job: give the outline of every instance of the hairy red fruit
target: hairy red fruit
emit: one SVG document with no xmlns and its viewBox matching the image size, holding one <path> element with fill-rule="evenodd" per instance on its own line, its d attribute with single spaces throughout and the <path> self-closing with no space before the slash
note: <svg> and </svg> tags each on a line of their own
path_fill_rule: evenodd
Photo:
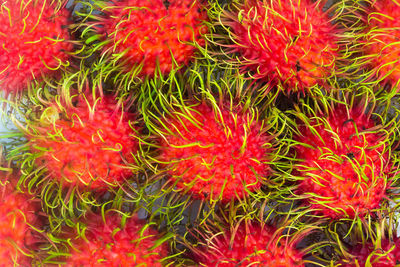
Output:
<svg viewBox="0 0 400 267">
<path fill-rule="evenodd" d="M 400 26 L 400 22 L 398 19 L 400 15 L 400 5 L 398 1 L 390 0 L 381 0 L 377 1 L 372 1 L 372 4 L 364 18 L 364 20 L 367 24 L 366 32 L 364 32 L 364 38 L 357 45 L 361 46 L 370 67 L 375 70 L 374 72 L 378 77 L 383 78 L 396 85 L 400 79 L 400 44 L 398 41 L 400 37 L 400 33 L 398 29 Z"/>
<path fill-rule="evenodd" d="M 30 147 L 37 154 L 36 162 L 37 166 L 45 166 L 49 173 L 51 178 L 61 181 L 65 187 L 75 185 L 82 188 L 89 188 L 99 190 L 107 190 L 110 186 L 114 186 L 132 176 L 132 170 L 128 168 L 127 164 L 134 163 L 134 155 L 138 149 L 138 143 L 134 129 L 129 125 L 136 119 L 133 113 L 121 111 L 113 97 L 105 96 L 94 101 L 90 96 L 86 102 L 83 97 L 77 97 L 75 106 L 66 108 L 60 115 L 55 107 L 54 122 L 43 125 L 32 125 L 33 130 L 37 132 L 30 136 Z"/>
<path fill-rule="evenodd" d="M 8 181 L 0 184 L 0 266 L 4 267 L 11 266 L 30 266 L 32 258 L 25 255 L 25 254 L 29 254 L 32 247 L 37 241 L 34 236 L 32 226 L 38 227 L 40 223 L 37 216 L 37 212 L 41 209 L 39 203 L 35 203 L 30 196 L 18 192 L 10 182 Z"/>
<path fill-rule="evenodd" d="M 126 70 L 130 70 L 134 66 L 143 65 L 141 73 L 145 76 L 153 76 L 158 66 L 162 74 L 166 74 L 170 72 L 176 64 L 179 66 L 188 64 L 192 58 L 197 48 L 192 44 L 196 42 L 200 45 L 205 44 L 202 35 L 208 30 L 202 21 L 207 20 L 207 14 L 198 0 L 172 0 L 168 1 L 158 0 L 124 0 L 111 4 L 102 10 L 105 15 L 96 25 L 99 25 L 98 30 L 103 36 L 105 40 L 109 39 L 110 41 L 104 48 L 107 53 L 119 54 L 124 53 L 124 61 Z"/>
<path fill-rule="evenodd" d="M 296 174 L 302 178 L 295 193 L 308 196 L 307 200 L 311 206 L 310 208 L 318 213 L 330 218 L 334 218 L 362 216 L 370 210 L 378 208 L 387 188 L 387 177 L 389 170 L 389 155 L 382 140 L 384 136 L 372 131 L 376 126 L 375 122 L 363 112 L 355 107 L 349 110 L 342 105 L 332 110 L 329 115 L 318 119 L 312 117 L 309 121 L 309 126 L 303 124 L 299 127 L 299 131 L 302 135 L 296 137 L 296 141 L 303 143 L 296 146 L 296 156 L 302 162 L 296 165 Z"/>
<path fill-rule="evenodd" d="M 210 241 L 209 246 L 205 248 L 201 248 L 202 251 L 196 255 L 198 261 L 201 266 L 219 266 L 224 267 L 247 266 L 260 266 L 285 267 L 304 266 L 303 257 L 304 255 L 295 248 L 295 242 L 285 242 L 285 239 L 279 234 L 275 228 L 266 226 L 262 227 L 254 225 L 245 226 L 241 225 L 233 235 L 231 232 L 220 235 L 214 235 Z"/>
<path fill-rule="evenodd" d="M 237 195 L 240 199 L 248 194 L 247 191 L 254 191 L 260 188 L 262 180 L 270 174 L 270 167 L 267 159 L 271 137 L 267 133 L 263 132 L 262 123 L 253 118 L 251 112 L 243 112 L 239 110 L 231 111 L 225 107 L 220 107 L 220 113 L 216 113 L 213 108 L 204 103 L 196 106 L 191 106 L 187 114 L 176 113 L 166 118 L 164 123 L 171 132 L 164 137 L 161 142 L 159 159 L 163 164 L 172 180 L 177 180 L 177 187 L 187 190 L 196 198 L 205 199 L 219 199 L 223 201 L 229 201 Z"/>
<path fill-rule="evenodd" d="M 297 91 L 318 84 L 322 84 L 326 78 L 335 73 L 335 62 L 339 55 L 339 49 L 337 33 L 338 29 L 332 23 L 326 12 L 322 11 L 321 3 L 308 0 L 294 1 L 290 0 L 270 1 L 247 0 L 236 4 L 233 11 L 222 11 L 221 24 L 229 27 L 230 37 L 235 43 L 226 45 L 226 53 L 232 57 L 232 62 L 238 65 L 242 73 L 249 72 L 252 78 L 277 82 L 284 85 L 287 91 Z M 235 58 L 238 53 L 239 59 Z"/>
<path fill-rule="evenodd" d="M 381 240 L 379 247 L 371 242 L 366 242 L 363 244 L 359 244 L 351 248 L 348 252 L 355 257 L 349 264 L 348 259 L 339 265 L 345 267 L 370 266 L 388 267 L 397 266 L 400 262 L 399 263 L 400 256 L 400 241 L 397 237 L 392 241 L 385 239 Z M 366 265 L 368 261 L 370 265 Z"/>
<path fill-rule="evenodd" d="M 51 74 L 56 69 L 63 65 L 67 65 L 69 56 L 65 51 L 72 51 L 73 45 L 69 42 L 70 36 L 67 27 L 69 23 L 70 12 L 63 8 L 59 9 L 56 4 L 49 1 L 40 0 L 34 1 L 11 0 L 3 2 L 0 6 L 0 88 L 8 93 L 17 93 L 27 88 L 28 84 L 34 80 L 41 80 L 41 76 Z"/>
<path fill-rule="evenodd" d="M 91 215 L 89 220 L 87 220 L 87 227 L 84 232 L 84 238 L 70 236 L 72 247 L 70 250 L 70 255 L 66 261 L 66 266 L 108 266 L 112 267 L 127 266 L 155 266 L 153 267 L 163 266 L 161 262 L 168 254 L 169 249 L 166 242 L 157 245 L 159 233 L 135 217 L 128 218 L 123 226 L 120 217 L 116 215 L 106 216 L 105 223 L 100 215 Z"/>
</svg>

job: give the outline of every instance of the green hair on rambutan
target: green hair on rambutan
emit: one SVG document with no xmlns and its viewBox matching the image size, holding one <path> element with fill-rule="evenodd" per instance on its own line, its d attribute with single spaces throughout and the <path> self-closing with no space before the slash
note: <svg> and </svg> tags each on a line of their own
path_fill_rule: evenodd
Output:
<svg viewBox="0 0 400 267">
<path fill-rule="evenodd" d="M 311 244 L 306 240 L 309 235 L 320 231 L 318 224 L 310 221 L 304 224 L 299 223 L 300 216 L 290 216 L 290 211 L 284 216 L 278 216 L 272 206 L 270 210 L 263 206 L 257 213 L 255 208 L 249 212 L 247 208 L 243 209 L 239 208 L 220 211 L 210 218 L 187 229 L 187 234 L 182 238 L 182 242 L 187 251 L 185 255 L 193 260 L 186 265 L 211 266 L 303 266 L 312 263 L 318 266 L 324 266 L 310 256 L 319 250 L 321 246 L 325 246 L 324 242 L 314 242 Z"/>
<path fill-rule="evenodd" d="M 280 90 L 286 93 L 295 93 L 309 91 L 318 86 L 324 85 L 327 79 L 345 74 L 343 70 L 348 53 L 347 48 L 349 41 L 340 24 L 335 21 L 341 16 L 344 9 L 341 6 L 341 1 L 328 7 L 327 1 L 296 0 L 248 0 L 242 1 L 236 0 L 222 6 L 217 0 L 209 10 L 209 15 L 213 22 L 212 31 L 205 37 L 216 46 L 206 51 L 219 62 L 223 62 L 222 68 L 236 68 L 250 80 L 277 85 Z"/>
<path fill-rule="evenodd" d="M 20 137 L 20 146 L 16 145 L 8 154 L 8 160 L 16 164 L 21 170 L 21 178 L 18 183 L 27 187 L 28 191 L 38 194 L 43 201 L 44 209 L 56 218 L 64 218 L 82 215 L 88 207 L 99 204 L 104 200 L 116 193 L 130 181 L 136 184 L 142 183 L 139 178 L 144 171 L 138 159 L 138 155 L 142 149 L 139 143 L 141 132 L 141 117 L 127 100 L 110 95 L 105 89 L 91 86 L 91 77 L 78 73 L 66 73 L 59 82 L 32 89 L 26 102 L 15 104 L 15 113 L 19 114 L 11 117 L 19 131 L 14 134 Z M 142 189 L 140 187 L 135 190 L 136 197 L 140 198 Z M 134 187 L 128 186 L 132 194 Z"/>
<path fill-rule="evenodd" d="M 105 80 L 110 80 L 123 90 L 127 90 L 132 86 L 137 86 L 145 80 L 154 78 L 163 80 L 176 72 L 189 66 L 199 56 L 199 48 L 204 49 L 205 43 L 203 36 L 208 30 L 205 23 L 207 19 L 206 2 L 201 0 L 171 0 L 167 1 L 157 0 L 138 0 L 110 1 L 97 0 L 88 2 L 80 2 L 84 5 L 76 14 L 81 18 L 77 26 L 86 45 L 84 52 L 86 56 L 97 55 L 99 59 L 90 63 L 96 71 L 101 72 Z"/>
<path fill-rule="evenodd" d="M 111 266 L 166 266 L 172 261 L 174 256 L 170 252 L 170 247 L 169 242 L 173 235 L 159 230 L 157 225 L 153 222 L 149 222 L 143 218 L 139 218 L 138 213 L 123 212 L 119 209 L 106 209 L 104 204 L 98 212 L 89 212 L 78 220 L 70 221 L 57 231 L 52 232 L 48 234 L 51 244 L 43 250 L 43 255 L 48 255 L 43 259 L 42 263 L 47 264 L 54 264 L 70 266 L 95 266 L 107 264 Z"/>
<path fill-rule="evenodd" d="M 350 225 L 348 224 L 333 225 L 326 229 L 327 235 L 330 239 L 330 243 L 334 249 L 334 253 L 325 260 L 331 266 L 350 267 L 363 266 L 376 266 L 389 267 L 399 265 L 400 247 L 400 240 L 398 236 L 398 216 L 392 211 L 382 213 L 375 220 L 358 220 Z"/>
<path fill-rule="evenodd" d="M 301 100 L 294 110 L 287 112 L 294 116 L 293 152 L 295 160 L 292 173 L 294 179 L 298 181 L 298 186 L 293 192 L 295 198 L 300 199 L 311 214 L 327 220 L 351 219 L 372 215 L 380 209 L 385 201 L 394 201 L 397 197 L 395 191 L 397 186 L 398 168 L 398 159 L 396 136 L 398 136 L 398 111 L 391 115 L 378 111 L 373 93 L 366 94 L 365 88 L 353 88 L 352 92 L 339 90 L 331 94 Z M 360 90 L 364 93 L 359 95 Z"/>
<path fill-rule="evenodd" d="M 286 123 L 280 116 L 281 111 L 271 106 L 276 96 L 259 94 L 263 87 L 248 87 L 248 82 L 239 74 L 234 71 L 221 72 L 216 66 L 205 65 L 198 68 L 191 68 L 187 75 L 175 76 L 169 84 L 155 83 L 148 83 L 143 86 L 139 100 L 145 123 L 150 135 L 148 139 L 152 148 L 145 160 L 145 164 L 154 174 L 151 180 L 158 181 L 161 189 L 178 205 L 183 201 L 189 206 L 193 203 L 200 205 L 197 216 L 203 212 L 211 214 L 215 205 L 245 205 L 269 199 L 273 199 L 288 192 L 288 187 L 282 185 L 286 184 L 285 176 L 290 172 L 291 166 L 287 158 L 288 148 L 286 144 L 287 132 L 285 127 Z M 218 77 L 216 81 L 210 77 Z"/>
<path fill-rule="evenodd" d="M 32 86 L 37 86 L 37 83 L 48 77 L 60 76 L 60 70 L 64 70 L 71 65 L 71 57 L 75 54 L 74 45 L 80 42 L 72 40 L 71 33 L 69 29 L 72 22 L 70 19 L 71 13 L 66 7 L 67 1 L 61 0 L 11 0 L 9 1 L 2 1 L 0 5 L 0 23 L 2 26 L 0 32 L 0 90 L 5 92 L 6 96 L 11 95 L 17 96 Z"/>
<path fill-rule="evenodd" d="M 45 216 L 40 206 L 40 200 L 33 195 L 21 192 L 16 186 L 18 180 L 19 170 L 13 170 L 9 172 L 0 172 L 0 257 L 2 266 L 28 266 L 39 257 L 37 251 L 41 245 L 45 243 L 46 241 L 42 234 L 44 232 L 43 228 Z"/>
<path fill-rule="evenodd" d="M 348 65 L 347 71 L 352 73 L 352 76 L 355 82 L 366 84 L 369 86 L 377 86 L 378 90 L 385 91 L 391 97 L 398 92 L 400 78 L 399 59 L 400 52 L 399 35 L 399 31 L 400 23 L 397 19 L 400 13 L 400 3 L 395 0 L 382 0 L 378 1 L 374 0 L 361 1 L 357 0 L 348 0 L 347 12 L 348 22 L 346 25 L 346 31 L 352 34 L 354 40 L 349 48 L 351 64 Z"/>
</svg>

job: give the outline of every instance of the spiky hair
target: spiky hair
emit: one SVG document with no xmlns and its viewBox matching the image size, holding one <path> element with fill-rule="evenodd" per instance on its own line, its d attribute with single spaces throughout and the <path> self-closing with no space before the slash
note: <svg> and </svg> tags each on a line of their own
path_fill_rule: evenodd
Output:
<svg viewBox="0 0 400 267">
<path fill-rule="evenodd" d="M 230 4 L 222 6 L 216 3 L 210 12 L 215 22 L 214 32 L 209 35 L 210 42 L 214 42 L 221 51 L 213 53 L 217 55 L 221 53 L 225 62 L 225 67 L 232 67 L 239 68 L 242 73 L 247 73 L 248 78 L 279 85 L 286 92 L 297 92 L 307 90 L 312 90 L 312 86 L 325 84 L 326 79 L 342 73 L 338 65 L 345 57 L 345 45 L 348 41 L 341 35 L 342 31 L 334 21 L 338 14 L 333 6 L 331 10 L 323 11 L 326 1 L 318 1 L 304 0 L 298 1 L 291 0 L 269 1 L 248 0 L 244 1 L 234 1 Z M 335 14 L 331 18 L 330 14 Z"/>
<path fill-rule="evenodd" d="M 32 82 L 37 82 L 42 80 L 44 76 L 53 75 L 56 70 L 66 67 L 70 65 L 69 59 L 73 49 L 73 43 L 68 29 L 70 22 L 70 12 L 64 7 L 66 3 L 65 1 L 34 0 L 30 1 L 24 0 L 12 0 L 10 1 L 2 1 L 0 5 L 0 23 L 2 26 L 0 33 L 0 88 L 8 94 L 12 93 L 15 95 L 28 88 Z"/>
<path fill-rule="evenodd" d="M 386 199 L 389 190 L 395 182 L 398 165 L 398 160 L 394 152 L 397 129 L 396 118 L 392 118 L 381 116 L 375 113 L 374 99 L 364 95 L 360 97 L 355 96 L 356 89 L 351 93 L 344 93 L 339 91 L 333 96 L 321 96 L 319 100 L 302 101 L 294 113 L 297 118 L 294 151 L 297 161 L 294 165 L 294 176 L 299 178 L 298 187 L 295 192 L 303 198 L 312 213 L 319 214 L 331 219 L 362 217 L 377 210 Z"/>
<path fill-rule="evenodd" d="M 218 69 L 209 67 L 210 75 L 220 75 L 218 82 L 210 80 L 199 72 L 194 70 L 189 78 L 185 77 L 182 81 L 174 80 L 171 85 L 144 90 L 143 100 L 144 120 L 154 138 L 155 155 L 148 164 L 151 168 L 162 172 L 168 179 L 169 186 L 176 186 L 183 193 L 187 193 L 196 199 L 201 199 L 215 203 L 221 200 L 225 202 L 255 194 L 265 195 L 260 190 L 262 185 L 277 187 L 275 172 L 284 167 L 285 163 L 280 161 L 287 152 L 283 144 L 278 141 L 277 136 L 286 132 L 279 119 L 278 111 L 265 106 L 259 110 L 252 101 L 261 101 L 252 95 L 257 88 L 245 88 L 246 81 L 240 76 L 217 73 Z M 275 111 L 277 116 L 273 117 Z"/>
<path fill-rule="evenodd" d="M 112 78 L 117 84 L 124 85 L 137 82 L 147 78 L 158 78 L 169 75 L 174 70 L 187 66 L 194 58 L 197 50 L 205 44 L 202 35 L 208 30 L 204 22 L 208 17 L 202 0 L 172 0 L 168 1 L 156 0 L 130 0 L 107 2 L 100 0 L 95 0 L 88 13 L 80 12 L 83 21 L 79 26 L 82 30 L 82 35 L 88 45 L 85 51 L 90 54 L 99 52 L 101 56 L 99 61 L 94 65 L 95 69 L 101 71 L 105 77 L 113 76 L 119 79 Z"/>
</svg>

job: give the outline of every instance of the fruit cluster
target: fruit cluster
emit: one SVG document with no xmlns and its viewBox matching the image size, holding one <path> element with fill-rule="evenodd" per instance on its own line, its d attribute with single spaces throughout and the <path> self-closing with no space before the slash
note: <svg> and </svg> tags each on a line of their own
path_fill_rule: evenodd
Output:
<svg viewBox="0 0 400 267">
<path fill-rule="evenodd" d="M 0 2 L 0 82 L 2 117 L 14 125 L 0 135 L 0 266 L 290 266 L 397 266 L 400 262 L 400 237 L 397 233 L 399 219 L 400 165 L 400 111 L 399 98 L 400 2 L 393 0 L 219 0 L 79 0 L 9 0 Z"/>
</svg>

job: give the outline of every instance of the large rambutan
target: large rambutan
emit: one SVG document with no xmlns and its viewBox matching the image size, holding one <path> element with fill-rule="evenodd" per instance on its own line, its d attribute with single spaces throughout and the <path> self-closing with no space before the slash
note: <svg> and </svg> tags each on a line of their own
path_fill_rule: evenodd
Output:
<svg viewBox="0 0 400 267">
<path fill-rule="evenodd" d="M 356 222 L 357 226 L 350 222 L 345 225 L 341 224 L 335 225 L 327 232 L 327 237 L 334 238 L 329 242 L 333 247 L 336 255 L 332 255 L 327 259 L 330 263 L 330 266 L 351 267 L 368 266 L 385 267 L 398 266 L 400 263 L 400 240 L 398 237 L 398 221 L 394 218 L 398 215 L 392 211 L 385 209 L 380 215 L 377 220 L 368 221 L 364 220 L 360 220 Z"/>
<path fill-rule="evenodd" d="M 296 157 L 299 161 L 294 167 L 296 176 L 300 177 L 296 194 L 304 196 L 305 201 L 309 202 L 310 210 L 326 217 L 335 219 L 344 217 L 351 218 L 364 215 L 369 212 L 379 208 L 382 200 L 388 196 L 386 191 L 390 185 L 391 166 L 389 153 L 390 145 L 390 139 L 382 126 L 375 122 L 370 113 L 366 113 L 364 108 L 354 105 L 350 107 L 343 104 L 334 104 L 327 114 L 319 111 L 299 114 L 298 134 L 295 139 L 298 143 L 295 147 Z"/>
<path fill-rule="evenodd" d="M 106 96 L 95 98 L 91 96 L 77 95 L 72 100 L 72 106 L 62 104 L 55 102 L 48 104 L 41 116 L 41 120 L 28 122 L 28 138 L 32 153 L 36 153 L 35 160 L 37 168 L 45 168 L 49 177 L 62 183 L 63 186 L 76 186 L 82 188 L 89 188 L 101 191 L 106 190 L 110 187 L 122 183 L 133 175 L 132 168 L 128 168 L 128 164 L 135 164 L 134 156 L 138 149 L 138 142 L 136 136 L 135 128 L 131 127 L 135 119 L 135 114 L 126 111 L 122 111 L 118 104 L 112 96 Z"/>
<path fill-rule="evenodd" d="M 271 266 L 278 267 L 304 266 L 303 253 L 296 249 L 296 245 L 302 239 L 296 238 L 290 238 L 287 236 L 283 236 L 281 229 L 275 229 L 274 227 L 265 225 L 261 226 L 255 223 L 247 225 L 242 224 L 233 231 L 222 232 L 218 234 L 214 234 L 209 240 L 204 241 L 204 244 L 194 250 L 195 256 L 200 266 L 223 266 L 227 267 L 242 266 Z"/>
<path fill-rule="evenodd" d="M 303 91 L 305 88 L 324 83 L 325 79 L 337 73 L 337 60 L 344 57 L 340 52 L 340 44 L 343 40 L 339 35 L 341 30 L 333 23 L 333 19 L 329 17 L 329 11 L 323 11 L 325 1 L 317 1 L 305 0 L 297 1 L 289 0 L 271 1 L 248 0 L 244 1 L 235 1 L 225 9 L 217 8 L 216 17 L 217 24 L 222 26 L 225 33 L 221 34 L 217 33 L 212 37 L 223 50 L 224 54 L 229 58 L 228 63 L 238 67 L 242 73 L 248 73 L 252 79 L 258 79 L 283 85 L 286 91 L 290 92 Z"/>
<path fill-rule="evenodd" d="M 36 231 L 31 227 L 36 227 L 40 226 L 40 221 L 37 214 L 40 209 L 40 204 L 34 201 L 32 196 L 20 193 L 14 187 L 15 181 L 4 180 L 2 176 L 0 183 L 0 266 L 30 266 L 32 259 L 31 251 L 37 242 L 34 232 Z"/>
<path fill-rule="evenodd" d="M 400 2 L 393 0 L 369 0 L 361 5 L 356 3 L 350 8 L 354 17 L 360 19 L 356 36 L 352 50 L 361 54 L 354 56 L 354 64 L 351 64 L 350 67 L 355 67 L 364 73 L 356 75 L 357 79 L 361 78 L 370 83 L 375 83 L 378 81 L 382 81 L 387 84 L 391 84 L 391 88 L 398 87 L 400 78 L 400 69 L 399 65 L 400 49 L 400 45 L 398 41 L 400 37 L 400 33 L 399 29 L 400 25 L 398 18 L 400 14 Z"/>
<path fill-rule="evenodd" d="M 228 201 L 236 197 L 242 198 L 253 192 L 258 190 L 271 173 L 271 169 L 268 159 L 272 150 L 272 143 L 273 136 L 268 133 L 263 121 L 259 120 L 258 115 L 254 110 L 244 110 L 241 106 L 231 107 L 228 103 L 218 106 L 212 106 L 204 102 L 190 105 L 181 110 L 176 110 L 168 113 L 161 122 L 165 129 L 166 133 L 162 135 L 159 151 L 158 160 L 178 188 L 193 195 L 194 198 Z"/>
<path fill-rule="evenodd" d="M 195 45 L 204 45 L 202 35 L 208 30 L 203 21 L 207 19 L 207 14 L 200 0 L 172 0 L 168 1 L 156 0 L 126 0 L 106 3 L 98 2 L 103 16 L 95 15 L 93 25 L 88 25 L 89 28 L 93 28 L 103 41 L 99 47 L 95 45 L 96 49 L 102 46 L 103 53 L 122 64 L 123 72 L 134 73 L 140 72 L 141 76 L 152 76 L 156 74 L 168 74 L 172 69 L 186 65 L 191 61 L 197 49 Z"/>
<path fill-rule="evenodd" d="M 136 217 L 124 218 L 127 220 L 122 220 L 118 214 L 106 215 L 104 221 L 101 215 L 92 214 L 88 218 L 85 223 L 78 225 L 81 229 L 72 234 L 65 234 L 71 247 L 68 256 L 65 260 L 65 266 L 102 266 L 106 265 L 115 267 L 122 266 L 163 266 L 162 262 L 164 258 L 168 256 L 169 248 L 163 237 L 149 224 L 143 222 Z"/>
<path fill-rule="evenodd" d="M 387 267 L 398 266 L 400 257 L 400 240 L 397 238 L 391 240 L 386 239 L 380 240 L 379 244 L 374 244 L 373 242 L 369 241 L 354 246 L 347 251 L 352 255 L 352 259 L 345 260 L 344 262 L 337 265 L 337 266 L 348 267 L 368 266 Z"/>
<path fill-rule="evenodd" d="M 1 1 L 0 10 L 0 88 L 8 94 L 11 93 L 15 94 L 28 87 L 31 82 L 41 80 L 42 75 L 48 75 L 58 68 L 69 65 L 67 52 L 72 50 L 73 46 L 70 40 L 71 38 L 68 31 L 68 27 L 70 16 L 70 12 L 64 8 L 62 2 L 52 1 L 36 0 L 34 1 L 13 0 L 9 1 Z"/>
</svg>

